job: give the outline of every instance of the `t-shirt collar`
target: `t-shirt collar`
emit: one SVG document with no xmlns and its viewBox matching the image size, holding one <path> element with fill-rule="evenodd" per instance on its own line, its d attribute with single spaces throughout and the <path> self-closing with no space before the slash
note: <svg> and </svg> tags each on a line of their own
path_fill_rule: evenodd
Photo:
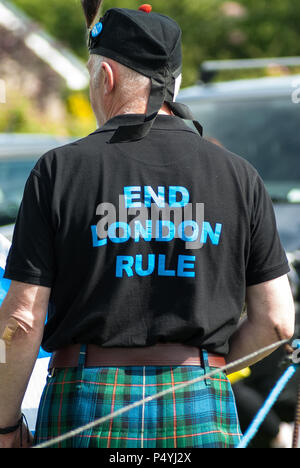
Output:
<svg viewBox="0 0 300 468">
<path fill-rule="evenodd" d="M 198 134 L 197 132 L 186 124 L 184 120 L 178 117 L 169 115 L 159 114 L 154 122 L 153 129 L 166 130 L 183 130 Z M 116 130 L 119 126 L 124 125 L 133 125 L 140 121 L 141 114 L 122 114 L 114 117 L 104 124 L 105 125 L 98 129 L 94 132 L 92 134 L 112 131 Z"/>
</svg>

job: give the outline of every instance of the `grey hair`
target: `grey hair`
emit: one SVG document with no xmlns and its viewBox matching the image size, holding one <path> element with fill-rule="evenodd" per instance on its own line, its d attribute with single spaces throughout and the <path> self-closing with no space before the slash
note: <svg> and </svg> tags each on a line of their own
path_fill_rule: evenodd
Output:
<svg viewBox="0 0 300 468">
<path fill-rule="evenodd" d="M 120 84 L 121 88 L 121 93 L 124 98 L 124 101 L 128 102 L 130 108 L 139 103 L 143 103 L 147 100 L 150 93 L 151 79 L 119 63 L 118 64 L 121 76 Z M 99 55 L 91 55 L 93 58 L 93 64 L 91 78 L 95 87 L 99 86 L 99 80 L 102 62 L 111 60 Z M 182 80 L 182 75 L 180 75 L 176 80 L 175 86 L 174 101 L 175 101 L 180 89 Z M 127 112 L 131 112 L 129 108 Z"/>
<path fill-rule="evenodd" d="M 118 65 L 122 79 L 121 82 L 121 86 L 123 86 L 126 95 L 130 92 L 132 97 L 132 90 L 137 89 L 145 91 L 148 87 L 150 89 L 150 79 L 123 65 L 118 62 Z M 96 87 L 99 86 L 99 78 L 101 69 L 101 65 L 103 61 L 111 61 L 107 58 L 99 55 L 90 55 L 93 59 L 93 71 L 91 79 Z"/>
</svg>

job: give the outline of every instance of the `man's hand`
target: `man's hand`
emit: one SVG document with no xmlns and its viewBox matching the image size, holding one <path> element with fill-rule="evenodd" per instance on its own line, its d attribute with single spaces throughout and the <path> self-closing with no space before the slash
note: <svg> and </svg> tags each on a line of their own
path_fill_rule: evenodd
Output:
<svg viewBox="0 0 300 468">
<path fill-rule="evenodd" d="M 21 442 L 21 432 L 19 427 L 15 432 L 8 434 L 4 435 L 0 435 L 0 448 L 28 448 L 32 447 L 33 443 L 33 437 L 31 433 L 27 428 L 27 427 L 23 422 L 22 429 L 22 445 Z"/>
<path fill-rule="evenodd" d="M 37 358 L 42 338 L 51 289 L 48 288 L 12 281 L 8 294 L 4 300 L 0 310 L 0 338 L 4 334 L 6 341 L 6 362 L 0 365 L 0 427 L 4 428 L 10 426 L 19 419 L 21 412 L 21 407 L 28 383 Z M 20 428 L 15 433 L 4 435 L 0 435 L 0 445 L 5 444 L 12 447 L 19 446 Z M 27 434 L 23 427 L 22 439 L 23 445 L 28 447 Z"/>
</svg>

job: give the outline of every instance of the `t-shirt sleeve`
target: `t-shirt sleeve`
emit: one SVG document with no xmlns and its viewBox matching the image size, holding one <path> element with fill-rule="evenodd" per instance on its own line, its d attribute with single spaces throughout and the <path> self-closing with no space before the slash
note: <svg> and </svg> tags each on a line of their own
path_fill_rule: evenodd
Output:
<svg viewBox="0 0 300 468">
<path fill-rule="evenodd" d="M 8 279 L 14 280 L 30 284 L 48 287 L 52 287 L 54 276 L 54 236 L 53 229 L 51 225 L 51 192 L 47 178 L 43 178 L 39 172 L 33 170 L 30 175 L 25 186 L 24 194 L 16 222 L 11 248 L 8 257 L 4 277 Z"/>
<path fill-rule="evenodd" d="M 278 233 L 273 204 L 261 178 L 257 175 L 254 187 L 254 191 L 251 218 L 251 229 L 250 252 L 247 264 L 246 278 L 247 286 L 258 284 L 275 279 L 288 273 L 290 270 L 287 257 Z"/>
</svg>

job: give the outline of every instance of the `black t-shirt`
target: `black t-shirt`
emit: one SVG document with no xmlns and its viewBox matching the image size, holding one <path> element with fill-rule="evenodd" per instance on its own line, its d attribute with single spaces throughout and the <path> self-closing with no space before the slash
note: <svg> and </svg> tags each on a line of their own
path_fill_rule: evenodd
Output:
<svg viewBox="0 0 300 468">
<path fill-rule="evenodd" d="M 151 132 L 145 139 L 136 142 L 109 144 L 113 132 L 120 124 L 135 123 L 136 115 L 117 116 L 88 137 L 49 152 L 38 161 L 27 182 L 16 225 L 5 274 L 5 278 L 52 288 L 48 316 L 43 339 L 43 348 L 50 352 L 73 343 L 90 343 L 108 347 L 135 347 L 152 345 L 158 342 L 177 342 L 202 347 L 221 354 L 228 354 L 228 340 L 236 329 L 244 304 L 246 287 L 273 279 L 289 272 L 288 262 L 278 236 L 272 203 L 259 176 L 253 167 L 243 159 L 203 139 L 177 117 L 159 115 Z"/>
</svg>

